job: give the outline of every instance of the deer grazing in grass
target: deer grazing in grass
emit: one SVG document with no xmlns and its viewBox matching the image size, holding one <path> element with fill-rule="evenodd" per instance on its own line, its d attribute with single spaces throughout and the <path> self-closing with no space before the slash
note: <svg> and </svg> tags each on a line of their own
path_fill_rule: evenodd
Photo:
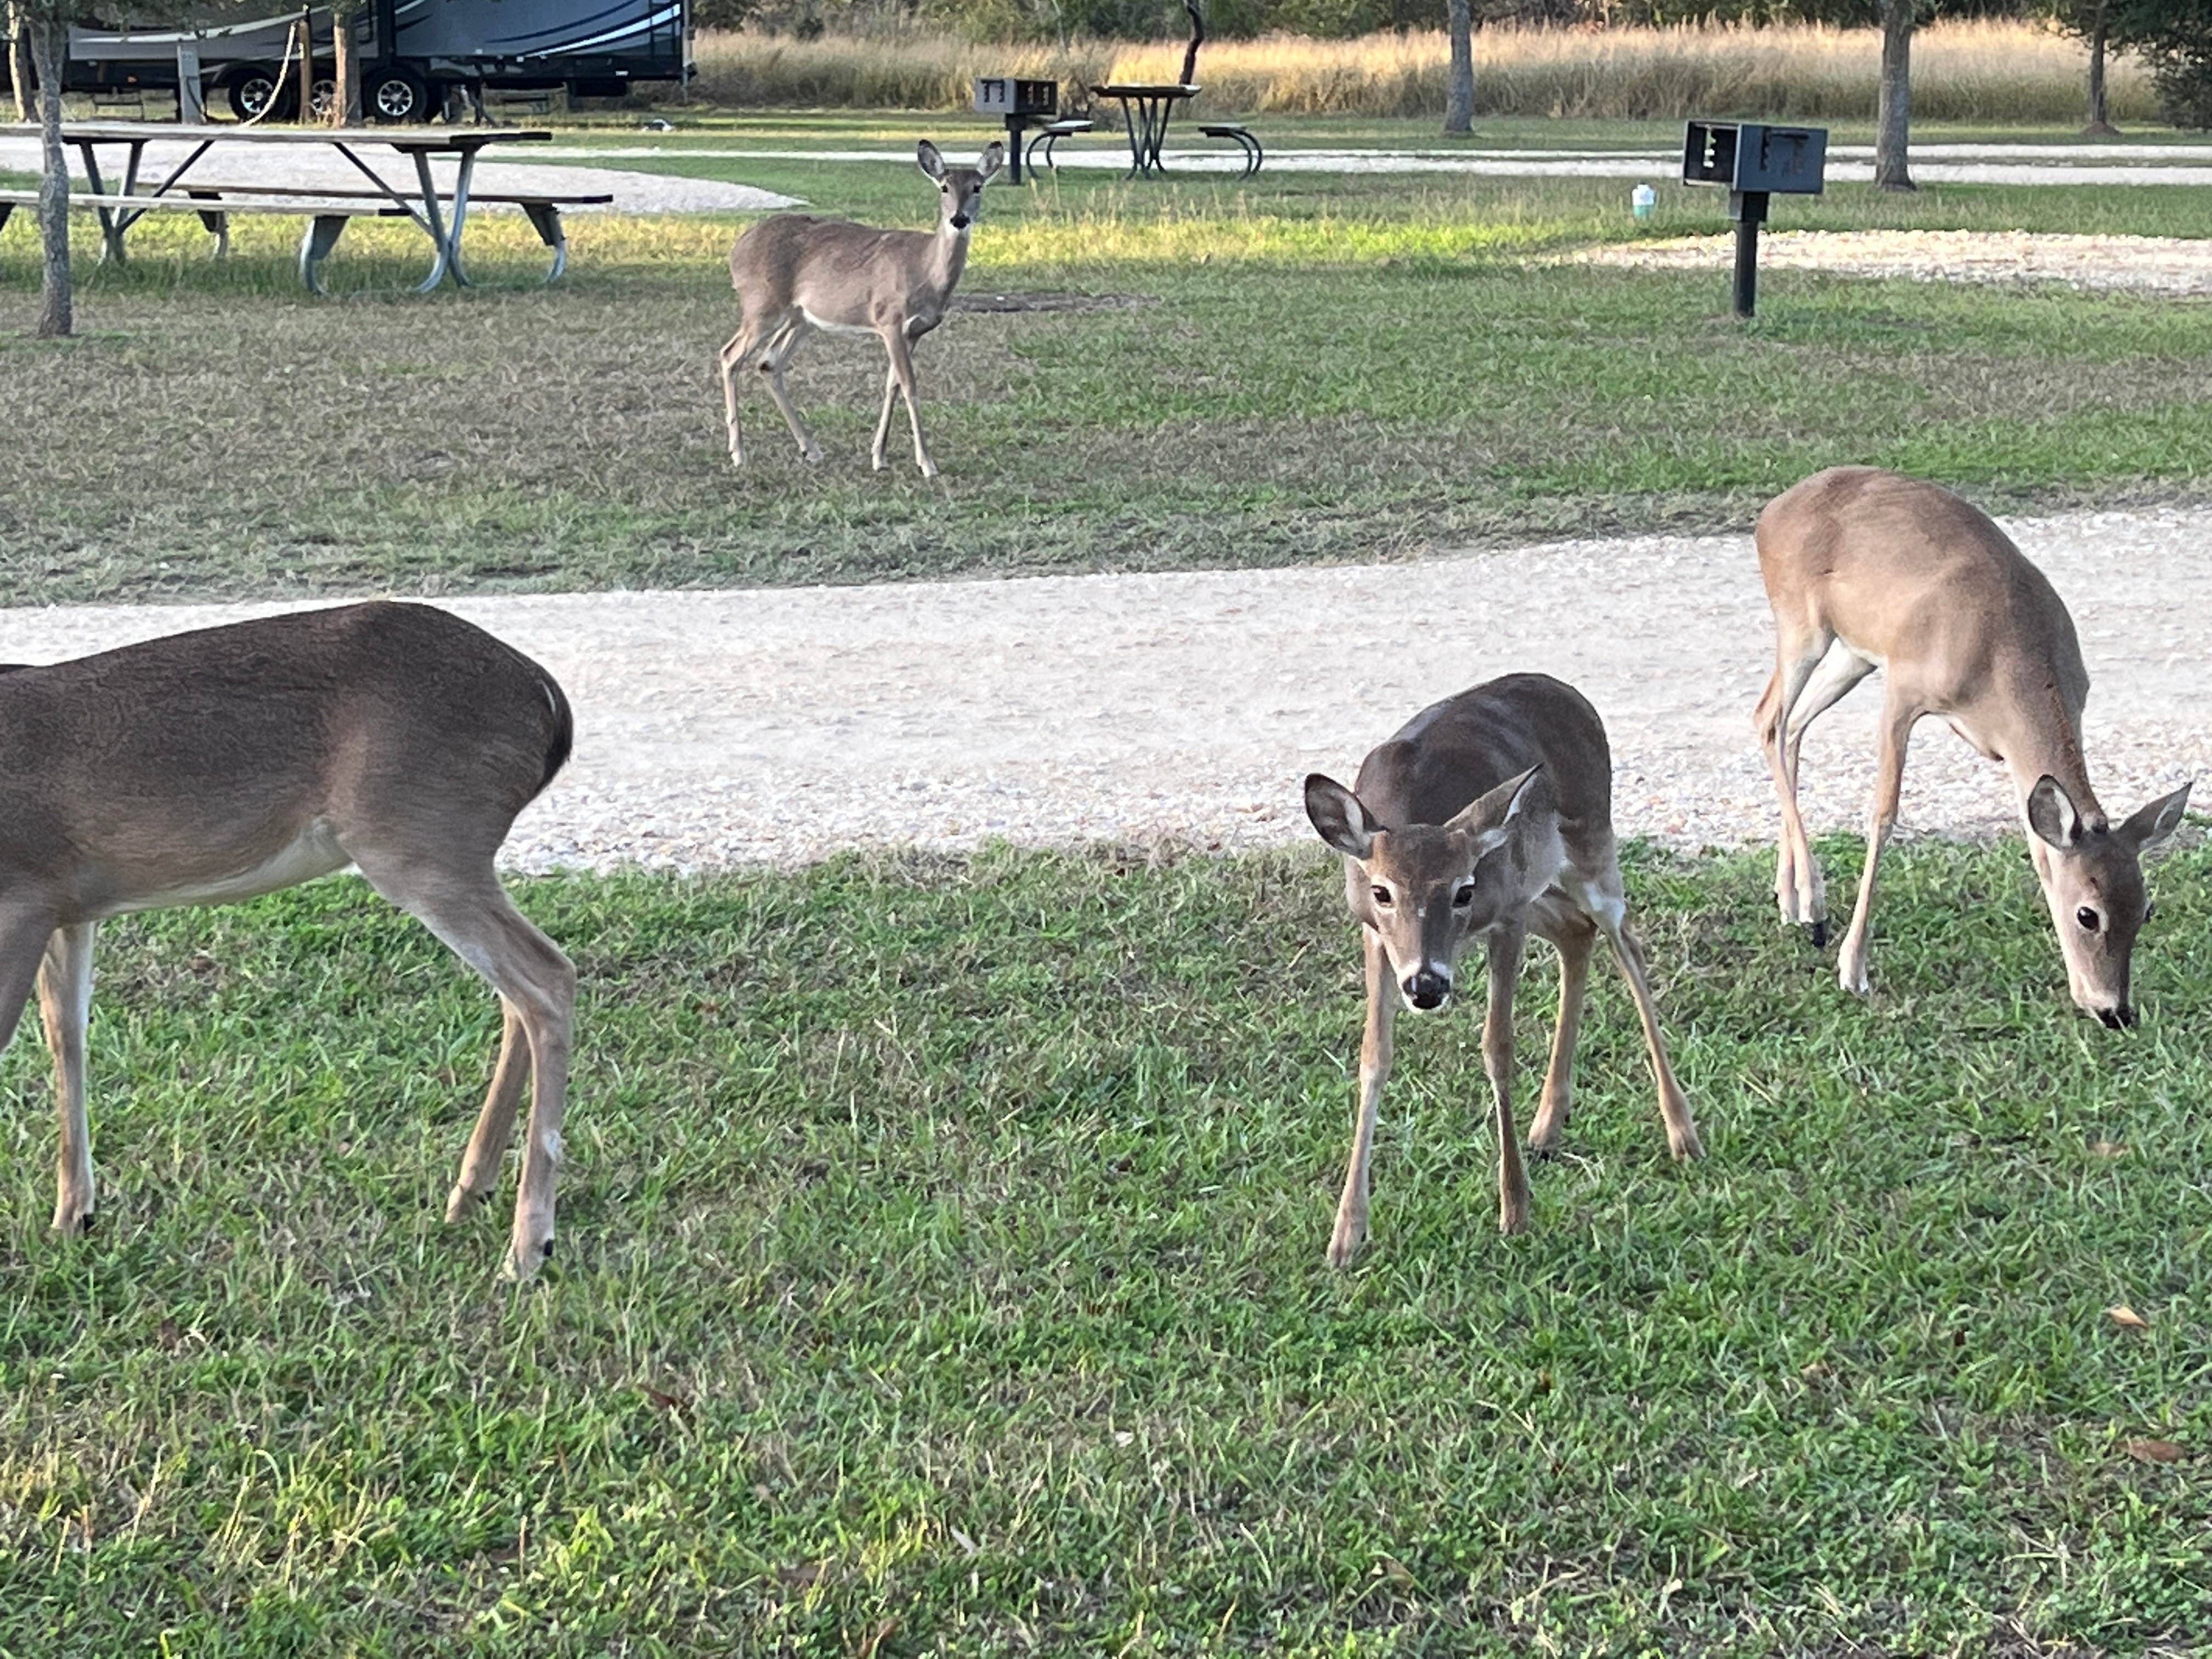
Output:
<svg viewBox="0 0 2212 1659">
<path fill-rule="evenodd" d="M 934 233 L 878 229 L 853 222 L 788 213 L 765 218 L 739 236 L 730 256 L 732 276 L 742 308 L 742 325 L 720 354 L 730 453 L 733 464 L 744 464 L 738 409 L 738 370 L 750 365 L 763 374 L 807 462 L 818 464 L 822 454 L 789 398 L 784 374 L 792 358 L 811 331 L 880 337 L 889 357 L 884 404 L 871 452 L 873 469 L 884 470 L 894 401 L 902 395 L 912 429 L 915 462 L 926 478 L 939 472 L 927 450 L 920 422 L 911 343 L 939 325 L 963 270 L 983 188 L 1004 164 L 1004 148 L 994 141 L 985 149 L 975 168 L 948 167 L 934 145 L 924 139 L 917 147 L 918 165 L 940 190 L 939 222 Z"/>
<path fill-rule="evenodd" d="M 1954 495 L 1926 483 L 1868 467 L 1839 467 L 1811 477 L 1771 501 L 1756 523 L 1757 553 L 1777 627 L 1777 665 L 1756 709 L 1755 721 L 1775 781 L 1782 817 L 1775 893 L 1784 921 L 1810 924 L 1815 945 L 1826 945 L 1827 909 L 1821 875 L 1795 800 L 1800 750 L 1806 726 L 1878 667 L 1886 672 L 1875 791 L 1856 908 L 1840 951 L 1838 975 L 1844 989 L 1867 993 L 1869 913 L 1880 855 L 1897 817 L 1908 736 L 1923 714 L 1939 716 L 1982 755 L 2006 767 L 2020 801 L 2030 854 L 2059 938 L 2075 1004 L 2115 1030 L 2137 1023 L 2130 995 L 2130 951 L 2148 910 L 2139 856 L 2173 834 L 2187 805 L 2188 784 L 2114 824 L 2099 803 L 2086 771 L 2080 722 L 2089 685 L 2071 617 L 2051 583 L 1985 514 Z"/>
<path fill-rule="evenodd" d="M 54 1229 L 74 1234 L 92 1225 L 95 1197 L 84 1093 L 94 932 L 102 919 L 139 910 L 237 901 L 356 865 L 376 890 L 420 921 L 497 989 L 505 1015 L 500 1056 L 447 1212 L 452 1221 L 493 1190 L 525 1083 L 533 1092 L 507 1272 L 526 1278 L 550 1253 L 575 977 L 568 958 L 514 908 L 494 873 L 494 857 L 517 815 L 562 767 L 573 741 L 570 707 L 548 672 L 469 623 L 426 605 L 369 603 L 270 617 L 165 637 L 70 661 L 0 672 L 0 1046 L 12 1035 L 34 984 L 55 1067 L 60 1132 Z"/>
<path fill-rule="evenodd" d="M 1319 773 L 1305 780 L 1305 810 L 1322 840 L 1345 856 L 1348 908 L 1363 929 L 1366 1002 L 1354 1142 L 1328 1257 L 1332 1266 L 1346 1266 L 1367 1234 L 1370 1160 L 1381 1097 L 1391 1067 L 1393 1015 L 1400 998 L 1417 1012 L 1442 1008 L 1452 993 L 1459 957 L 1473 939 L 1486 942 L 1489 992 L 1482 1048 L 1498 1121 L 1500 1231 L 1516 1233 L 1528 1225 L 1528 1192 L 1511 1110 L 1513 994 L 1529 932 L 1553 943 L 1563 959 L 1559 1018 L 1539 1113 L 1528 1132 L 1532 1151 L 1556 1146 L 1567 1113 L 1573 1060 L 1592 949 L 1602 933 L 1620 965 L 1640 1015 L 1671 1149 L 1679 1160 L 1702 1153 L 1691 1112 L 1669 1066 L 1640 947 L 1629 928 L 1611 821 L 1611 764 L 1607 735 L 1596 711 L 1571 687 L 1542 674 L 1515 674 L 1486 683 L 1423 710 L 1364 760 L 1352 790 Z"/>
</svg>

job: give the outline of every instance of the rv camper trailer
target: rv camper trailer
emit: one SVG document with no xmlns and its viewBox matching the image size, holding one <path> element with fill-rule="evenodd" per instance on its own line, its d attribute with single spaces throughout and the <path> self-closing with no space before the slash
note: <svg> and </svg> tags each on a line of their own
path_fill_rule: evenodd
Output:
<svg viewBox="0 0 2212 1659">
<path fill-rule="evenodd" d="M 381 123 L 422 122 L 441 109 L 448 88 L 564 89 L 577 96 L 619 96 L 635 82 L 682 79 L 688 72 L 686 0 L 372 0 L 351 21 L 355 52 L 362 64 L 363 113 Z M 206 102 L 241 119 L 297 118 L 297 73 L 287 56 L 301 12 L 295 11 L 248 21 L 149 30 L 104 27 L 94 22 L 71 28 L 65 89 L 92 94 L 178 90 L 181 62 L 196 57 Z M 315 101 L 320 106 L 331 91 L 332 12 L 323 6 L 309 10 Z M 4 54 L 0 54 L 0 83 L 5 83 Z"/>
</svg>

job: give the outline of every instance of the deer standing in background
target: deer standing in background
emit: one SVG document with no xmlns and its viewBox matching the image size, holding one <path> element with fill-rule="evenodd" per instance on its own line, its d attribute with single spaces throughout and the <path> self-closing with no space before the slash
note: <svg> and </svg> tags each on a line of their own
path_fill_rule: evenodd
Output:
<svg viewBox="0 0 2212 1659">
<path fill-rule="evenodd" d="M 878 229 L 849 222 L 788 214 L 765 218 L 740 235 L 730 256 L 731 274 L 743 310 L 742 325 L 720 354 L 730 454 L 733 464 L 743 465 L 737 390 L 738 370 L 750 364 L 767 377 L 769 391 L 809 463 L 822 457 L 790 399 L 784 380 L 787 366 L 811 330 L 880 337 L 889 357 L 884 404 L 872 449 L 872 468 L 883 471 L 895 398 L 903 396 L 912 429 L 915 462 L 926 478 L 938 476 L 921 428 L 910 343 L 939 325 L 963 272 L 983 188 L 1004 163 L 1004 146 L 994 141 L 972 169 L 947 167 L 934 145 L 924 139 L 917 146 L 918 165 L 940 188 L 940 220 L 934 233 Z"/>
<path fill-rule="evenodd" d="M 1897 818 L 1908 736 L 1922 715 L 1938 715 L 1982 755 L 2007 767 L 2021 807 L 2029 851 L 2058 935 L 2074 1002 L 2113 1029 L 2136 1024 L 2129 989 L 2132 945 L 2149 910 L 2138 859 L 2178 828 L 2188 799 L 2188 784 L 2114 825 L 2099 804 L 2085 769 L 2080 723 L 2089 685 L 2071 617 L 2051 583 L 1984 512 L 1938 486 L 1873 468 L 1841 467 L 1818 473 L 1777 497 L 1762 512 L 1754 532 L 1761 571 L 1777 625 L 1777 664 L 1754 715 L 1782 808 L 1776 891 L 1784 921 L 1810 923 L 1815 945 L 1826 945 L 1827 908 L 1820 872 L 1796 802 L 1798 758 L 1805 727 L 1878 667 L 1886 671 L 1875 792 L 1856 908 L 1839 953 L 1838 978 L 1845 990 L 1868 993 L 1869 920 L 1879 857 Z"/>
<path fill-rule="evenodd" d="M 447 1206 L 448 1221 L 493 1191 L 525 1083 L 533 1095 L 507 1273 L 527 1278 L 552 1251 L 555 1186 L 570 1044 L 574 975 L 567 957 L 516 911 L 495 875 L 494 857 L 518 813 L 552 780 L 569 753 L 574 728 L 568 700 L 546 671 L 471 623 L 429 606 L 373 602 L 264 618 L 166 637 L 59 664 L 0 672 L 0 1046 L 12 1035 L 34 984 L 55 1067 L 60 1134 L 54 1229 L 73 1234 L 91 1226 L 95 1199 L 85 1097 L 85 1046 L 94 929 L 102 919 L 137 911 L 245 899 L 356 865 L 377 891 L 417 919 L 498 991 L 506 1017 L 495 1072 Z"/>
<path fill-rule="evenodd" d="M 1488 682 L 1425 709 L 1364 760 L 1352 790 L 1319 773 L 1305 780 L 1305 810 L 1322 839 L 1345 856 L 1348 908 L 1362 927 L 1367 1000 L 1354 1144 L 1328 1257 L 1332 1266 L 1346 1266 L 1367 1234 L 1370 1159 L 1382 1092 L 1391 1069 L 1393 1016 L 1400 998 L 1417 1012 L 1441 1008 L 1452 994 L 1458 957 L 1473 939 L 1486 942 L 1489 994 L 1482 1048 L 1498 1119 L 1500 1231 L 1516 1233 L 1528 1225 L 1528 1188 L 1511 1113 L 1512 1000 L 1528 933 L 1550 940 L 1563 959 L 1559 1021 L 1529 1148 L 1541 1152 L 1557 1145 L 1568 1109 L 1573 1059 L 1592 949 L 1602 933 L 1619 963 L 1640 1015 L 1671 1148 L 1678 1160 L 1702 1153 L 1691 1112 L 1669 1066 L 1640 947 L 1629 928 L 1612 826 L 1610 749 L 1598 714 L 1571 686 L 1542 674 L 1515 674 Z"/>
</svg>

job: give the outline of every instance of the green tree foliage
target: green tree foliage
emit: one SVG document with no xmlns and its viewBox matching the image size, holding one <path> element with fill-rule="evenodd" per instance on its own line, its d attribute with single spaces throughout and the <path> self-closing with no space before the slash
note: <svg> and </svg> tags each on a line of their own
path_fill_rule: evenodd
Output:
<svg viewBox="0 0 2212 1659">
<path fill-rule="evenodd" d="M 2150 63 L 2164 114 L 2177 126 L 2201 130 L 2212 129 L 2212 0 L 2110 0 L 2109 33 L 2113 46 L 2134 50 Z"/>
</svg>

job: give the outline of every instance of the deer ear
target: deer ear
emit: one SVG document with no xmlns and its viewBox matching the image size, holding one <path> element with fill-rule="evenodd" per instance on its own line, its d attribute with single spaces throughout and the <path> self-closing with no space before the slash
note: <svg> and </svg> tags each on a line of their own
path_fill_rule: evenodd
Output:
<svg viewBox="0 0 2212 1659">
<path fill-rule="evenodd" d="M 1304 784 L 1304 801 L 1307 815 L 1322 840 L 1337 851 L 1363 861 L 1370 853 L 1380 828 L 1351 789 L 1319 773 L 1308 775 Z"/>
<path fill-rule="evenodd" d="M 2185 783 L 2181 788 L 2139 809 L 2121 825 L 2117 833 L 2126 840 L 2138 853 L 2159 846 L 2172 836 L 2181 822 L 2192 785 Z"/>
<path fill-rule="evenodd" d="M 2083 828 L 2079 811 L 2062 785 L 2047 774 L 2039 779 L 2026 803 L 2026 817 L 2029 826 L 2038 838 L 2057 850 L 2069 850 L 2080 841 Z"/>
<path fill-rule="evenodd" d="M 931 141 L 926 139 L 919 141 L 917 147 L 917 162 L 921 171 L 933 180 L 942 180 L 947 168 L 935 145 Z"/>
<path fill-rule="evenodd" d="M 1542 770 L 1540 763 L 1507 780 L 1484 794 L 1455 815 L 1446 828 L 1458 833 L 1476 836 L 1481 842 L 1477 856 L 1492 849 L 1504 839 L 1506 829 L 1518 817 L 1529 796 L 1530 787 Z"/>
<path fill-rule="evenodd" d="M 978 170 L 986 182 L 997 174 L 1006 164 L 1006 151 L 1002 143 L 994 141 L 983 150 L 978 164 Z"/>
</svg>

